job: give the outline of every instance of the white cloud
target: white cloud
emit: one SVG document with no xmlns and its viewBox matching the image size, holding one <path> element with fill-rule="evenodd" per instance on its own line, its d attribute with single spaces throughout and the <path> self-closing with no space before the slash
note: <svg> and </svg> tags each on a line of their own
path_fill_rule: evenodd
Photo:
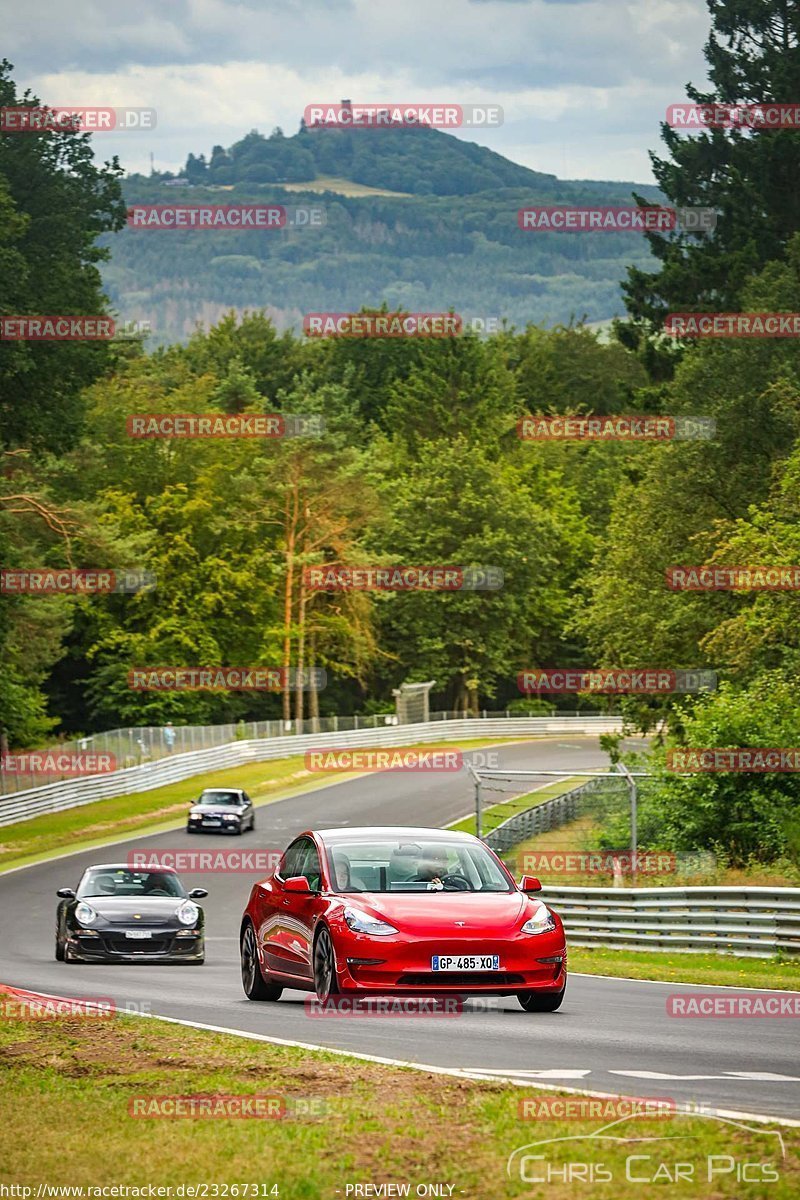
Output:
<svg viewBox="0 0 800 1200">
<path fill-rule="evenodd" d="M 214 0 L 138 0 L 137 4 L 79 0 L 60 10 L 49 0 L 32 0 L 6 15 L 5 41 L 18 81 L 52 104 L 134 104 L 157 108 L 158 126 L 154 133 L 98 136 L 94 141 L 99 158 L 117 153 L 127 170 L 147 170 L 151 150 L 159 167 L 178 168 L 189 152 L 208 152 L 214 143 L 229 144 L 255 126 L 267 133 L 277 124 L 294 133 L 305 105 L 317 100 L 442 101 L 501 104 L 506 112 L 503 128 L 464 135 L 536 169 L 579 177 L 651 179 L 646 149 L 658 147 L 658 125 L 668 104 L 683 99 L 686 80 L 702 85 L 706 76 L 701 52 L 709 20 L 703 0 L 587 0 L 575 3 L 515 0 Z"/>
</svg>

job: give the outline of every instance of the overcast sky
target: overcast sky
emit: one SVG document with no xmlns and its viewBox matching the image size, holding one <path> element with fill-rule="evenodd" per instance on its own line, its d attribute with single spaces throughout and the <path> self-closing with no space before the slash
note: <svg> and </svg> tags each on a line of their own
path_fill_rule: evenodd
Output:
<svg viewBox="0 0 800 1200">
<path fill-rule="evenodd" d="M 683 100 L 687 81 L 703 86 L 706 76 L 702 50 L 710 23 L 704 0 L 371 0 L 90 0 L 26 0 L 3 14 L 3 52 L 15 65 L 15 80 L 52 105 L 136 105 L 156 108 L 159 126 L 151 133 L 101 134 L 94 138 L 97 156 L 118 154 L 125 169 L 148 171 L 152 151 L 157 169 L 180 169 L 188 152 L 208 154 L 213 144 L 229 145 L 254 127 L 267 134 L 277 125 L 293 135 L 306 104 L 341 100 L 500 104 L 505 111 L 504 125 L 481 133 L 459 133 L 528 166 L 564 177 L 652 181 L 647 150 L 659 148 L 659 123 L 668 104 Z"/>
</svg>

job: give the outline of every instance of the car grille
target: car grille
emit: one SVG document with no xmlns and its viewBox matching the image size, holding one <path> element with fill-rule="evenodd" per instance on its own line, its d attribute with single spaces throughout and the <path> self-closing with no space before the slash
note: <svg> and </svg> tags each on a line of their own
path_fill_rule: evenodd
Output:
<svg viewBox="0 0 800 1200">
<path fill-rule="evenodd" d="M 397 986 L 415 986 L 435 989 L 441 987 L 461 988 L 477 986 L 511 986 L 524 984 L 524 976 L 515 973 L 495 971 L 485 972 L 424 972 L 403 974 L 397 981 Z"/>
<path fill-rule="evenodd" d="M 119 953 L 127 955 L 148 955 L 160 953 L 164 953 L 169 949 L 172 939 L 167 937 L 138 940 L 128 939 L 123 936 L 110 936 L 105 939 L 108 950 L 113 953 Z"/>
</svg>

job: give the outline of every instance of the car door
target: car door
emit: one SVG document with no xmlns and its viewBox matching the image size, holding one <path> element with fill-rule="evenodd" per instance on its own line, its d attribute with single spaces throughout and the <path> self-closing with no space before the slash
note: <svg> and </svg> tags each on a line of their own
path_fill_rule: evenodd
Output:
<svg viewBox="0 0 800 1200">
<path fill-rule="evenodd" d="M 266 965 L 269 970 L 305 980 L 311 977 L 310 934 L 312 919 L 310 904 L 312 897 L 285 891 L 283 885 L 285 879 L 304 875 L 309 855 L 309 846 L 316 854 L 316 847 L 307 837 L 301 836 L 291 843 L 275 876 L 260 887 L 260 903 L 263 913 L 260 935 Z M 317 857 L 317 875 L 319 875 L 319 862 Z"/>
<path fill-rule="evenodd" d="M 241 811 L 242 821 L 242 827 L 250 827 L 253 820 L 253 807 L 252 802 L 249 796 L 246 792 L 242 792 L 241 796 L 243 803 L 243 807 Z"/>
</svg>

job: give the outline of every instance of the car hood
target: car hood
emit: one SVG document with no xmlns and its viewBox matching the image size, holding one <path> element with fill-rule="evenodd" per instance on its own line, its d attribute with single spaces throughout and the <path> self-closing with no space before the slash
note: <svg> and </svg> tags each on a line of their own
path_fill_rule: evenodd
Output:
<svg viewBox="0 0 800 1200">
<path fill-rule="evenodd" d="M 186 898 L 164 897 L 132 897 L 98 896 L 86 897 L 83 901 L 95 910 L 101 917 L 112 923 L 125 923 L 134 926 L 143 926 L 163 924 L 174 917 L 179 907 L 186 902 Z"/>
<path fill-rule="evenodd" d="M 241 815 L 241 809 L 228 806 L 218 808 L 208 805 L 194 806 L 190 809 L 192 817 L 201 816 L 223 817 L 232 815 L 238 817 Z"/>
<path fill-rule="evenodd" d="M 459 934 L 494 933 L 511 932 L 545 906 L 538 900 L 533 900 L 521 892 L 490 894 L 445 891 L 416 893 L 356 893 L 339 897 L 347 907 L 361 909 L 396 926 L 399 931 L 424 936 L 439 935 L 451 937 Z"/>
</svg>

